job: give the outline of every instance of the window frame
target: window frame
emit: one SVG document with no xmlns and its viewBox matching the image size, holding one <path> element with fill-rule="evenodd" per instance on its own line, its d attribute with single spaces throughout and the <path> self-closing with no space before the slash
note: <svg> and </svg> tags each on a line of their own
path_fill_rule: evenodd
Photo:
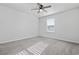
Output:
<svg viewBox="0 0 79 59">
<path fill-rule="evenodd" d="M 55 32 L 55 19 L 54 18 L 50 17 L 51 18 L 47 18 L 46 22 L 46 26 L 47 32 Z M 52 25 L 53 26 L 54 26 L 53 30 L 50 31 L 48 27 L 49 26 L 51 26 L 51 25 L 48 25 L 48 21 L 49 19 L 52 20 L 53 19 L 54 25 Z"/>
</svg>

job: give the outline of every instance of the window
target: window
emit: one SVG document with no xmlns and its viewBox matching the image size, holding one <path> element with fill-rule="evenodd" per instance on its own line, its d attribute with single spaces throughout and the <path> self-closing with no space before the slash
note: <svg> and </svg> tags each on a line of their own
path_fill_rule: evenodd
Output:
<svg viewBox="0 0 79 59">
<path fill-rule="evenodd" d="M 51 18 L 48 18 L 47 21 L 47 32 L 55 32 L 55 19 Z"/>
</svg>

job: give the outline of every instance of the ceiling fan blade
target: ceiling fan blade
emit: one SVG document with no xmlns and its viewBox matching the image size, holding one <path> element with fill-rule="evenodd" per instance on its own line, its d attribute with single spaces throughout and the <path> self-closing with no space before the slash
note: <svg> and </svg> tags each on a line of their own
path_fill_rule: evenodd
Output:
<svg viewBox="0 0 79 59">
<path fill-rule="evenodd" d="M 41 3 L 37 3 L 37 5 L 43 5 Z"/>
<path fill-rule="evenodd" d="M 31 9 L 34 10 L 40 10 L 37 8 L 33 8 L 35 9 Z"/>
<path fill-rule="evenodd" d="M 49 6 L 45 6 L 44 8 L 48 8 L 52 7 L 50 4 Z"/>
</svg>

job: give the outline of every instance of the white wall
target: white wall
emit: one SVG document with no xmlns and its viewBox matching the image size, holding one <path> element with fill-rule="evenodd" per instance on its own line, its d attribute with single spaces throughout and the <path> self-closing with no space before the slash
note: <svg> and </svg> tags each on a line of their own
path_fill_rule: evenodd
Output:
<svg viewBox="0 0 79 59">
<path fill-rule="evenodd" d="M 63 13 L 55 14 L 53 15 L 40 18 L 40 35 L 51 38 L 54 38 L 66 41 L 75 42 L 79 43 L 79 9 L 78 8 L 76 9 L 72 9 L 74 10 L 67 11 Z M 47 17 L 51 17 L 55 19 L 56 20 L 55 23 L 56 23 L 55 28 L 56 29 L 55 32 L 51 33 L 47 32 L 46 25 L 46 21 Z"/>
<path fill-rule="evenodd" d="M 27 13 L 27 14 L 19 12 L 15 10 L 13 10 L 7 7 L 1 6 L 0 7 L 0 43 L 2 43 L 10 41 L 20 40 L 21 39 L 33 37 L 38 35 L 38 21 L 36 17 L 35 17 L 31 14 Z"/>
</svg>

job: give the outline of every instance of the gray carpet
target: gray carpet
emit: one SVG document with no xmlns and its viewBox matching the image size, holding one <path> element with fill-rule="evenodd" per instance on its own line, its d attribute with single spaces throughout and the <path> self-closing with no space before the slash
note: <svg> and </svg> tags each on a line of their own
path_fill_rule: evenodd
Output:
<svg viewBox="0 0 79 59">
<path fill-rule="evenodd" d="M 43 37 L 34 37 L 36 38 L 26 39 L 16 41 L 3 44 L 0 44 L 0 55 L 77 55 L 78 54 L 79 56 L 79 44 L 67 42 L 55 39 L 51 39 Z"/>
</svg>

